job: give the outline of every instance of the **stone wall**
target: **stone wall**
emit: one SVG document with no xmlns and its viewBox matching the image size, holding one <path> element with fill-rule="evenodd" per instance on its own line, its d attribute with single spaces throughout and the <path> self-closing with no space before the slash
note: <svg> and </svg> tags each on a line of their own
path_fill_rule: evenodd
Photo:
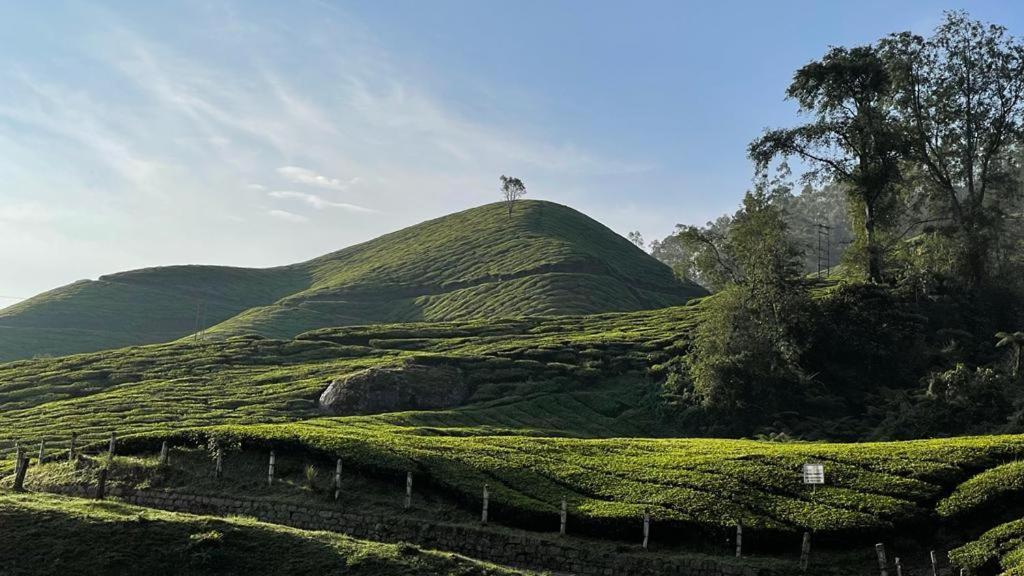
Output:
<svg viewBox="0 0 1024 576">
<path fill-rule="evenodd" d="M 498 564 L 587 576 L 769 576 L 777 572 L 729 561 L 695 556 L 681 557 L 640 551 L 624 552 L 609 544 L 584 542 L 572 537 L 546 536 L 515 530 L 427 522 L 402 516 L 355 513 L 263 500 L 240 499 L 158 490 L 135 490 L 112 487 L 107 490 L 107 495 L 138 506 L 199 514 L 248 516 L 264 521 L 304 529 L 333 531 L 357 538 L 385 542 L 407 542 L 429 549 L 449 551 Z M 82 486 L 60 486 L 47 490 L 75 496 L 92 496 L 94 489 Z"/>
</svg>

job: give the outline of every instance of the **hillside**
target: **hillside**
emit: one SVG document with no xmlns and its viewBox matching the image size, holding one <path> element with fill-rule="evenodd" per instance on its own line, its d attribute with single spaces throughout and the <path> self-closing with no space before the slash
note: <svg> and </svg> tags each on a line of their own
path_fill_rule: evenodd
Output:
<svg viewBox="0 0 1024 576">
<path fill-rule="evenodd" d="M 490 484 L 494 523 L 539 531 L 550 530 L 562 497 L 568 502 L 574 532 L 604 541 L 633 540 L 643 510 L 653 515 L 655 542 L 662 546 L 688 539 L 698 547 L 719 545 L 737 518 L 746 525 L 751 543 L 773 553 L 790 550 L 803 529 L 812 529 L 817 543 L 837 545 L 914 534 L 921 538 L 900 545 L 917 553 L 938 533 L 958 546 L 997 523 L 987 510 L 1000 509 L 1007 520 L 1020 516 L 1017 460 L 1024 457 L 1024 436 L 1008 436 L 861 444 L 844 444 L 672 438 L 680 433 L 660 412 L 662 387 L 671 360 L 686 352 L 692 328 L 701 320 L 712 297 L 690 305 L 645 311 L 593 315 L 343 327 L 314 330 L 287 340 L 247 336 L 207 342 L 184 341 L 48 359 L 25 360 L 0 365 L 0 489 L 10 485 L 10 459 L 15 439 L 34 452 L 43 440 L 47 454 L 61 456 L 73 431 L 88 452 L 101 455 L 110 431 L 118 432 L 120 454 L 142 466 L 112 480 L 134 486 L 169 486 L 155 459 L 163 439 L 175 447 L 174 489 L 184 491 L 254 490 L 258 498 L 289 499 L 285 484 L 264 489 L 266 451 L 273 448 L 289 466 L 291 487 L 300 482 L 304 462 L 324 472 L 340 457 L 352 479 L 351 507 L 385 504 L 391 514 L 403 514 L 394 497 L 408 471 L 466 517 L 478 508 L 481 485 Z M 448 409 L 324 417 L 316 399 L 331 381 L 371 367 L 401 366 L 406 362 L 457 367 L 472 390 L 464 403 Z M 31 489 L 43 489 L 51 482 L 93 486 L 96 467 L 63 462 L 34 467 L 27 478 Z M 230 448 L 226 483 L 210 482 L 208 449 L 213 441 Z M 825 461 L 829 485 L 811 492 L 798 481 L 801 463 Z"/>
<path fill-rule="evenodd" d="M 42 495 L 12 495 L 0 497 L 0 523 L 5 527 L 5 537 L 0 542 L 0 558 L 4 558 L 3 574 L 7 576 L 35 574 L 200 574 L 318 575 L 328 573 L 370 576 L 385 574 L 483 576 L 510 576 L 527 572 L 505 569 L 449 554 L 354 539 L 335 533 L 299 530 L 239 517 L 226 519 L 145 509 L 130 505 Z"/>
<path fill-rule="evenodd" d="M 581 314 L 648 309 L 680 304 L 703 292 L 699 287 L 679 282 L 668 268 L 604 226 L 571 208 L 545 201 L 520 201 L 510 220 L 501 204 L 490 204 L 432 220 L 300 264 L 268 269 L 247 269 L 210 266 L 171 266 L 109 275 L 55 289 L 0 311 L 0 360 L 66 354 L 169 341 L 195 333 L 198 324 L 209 338 L 222 338 L 246 333 L 285 339 L 321 327 L 400 322 L 458 320 L 529 315 Z"/>
</svg>

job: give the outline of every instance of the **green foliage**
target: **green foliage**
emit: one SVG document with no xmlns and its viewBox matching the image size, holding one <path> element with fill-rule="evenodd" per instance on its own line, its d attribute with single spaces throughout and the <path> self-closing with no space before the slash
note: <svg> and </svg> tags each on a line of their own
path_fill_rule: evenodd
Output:
<svg viewBox="0 0 1024 576">
<path fill-rule="evenodd" d="M 971 476 L 972 471 L 1020 457 L 1024 452 L 1024 438 L 1015 435 L 890 443 L 829 444 L 700 439 L 586 439 L 475 435 L 468 436 L 426 435 L 395 426 L 334 418 L 277 425 L 225 426 L 170 435 L 150 434 L 124 438 L 124 450 L 143 451 L 155 448 L 165 437 L 175 444 L 201 444 L 209 434 L 233 438 L 249 449 L 265 450 L 273 447 L 280 453 L 298 451 L 332 461 L 340 456 L 348 468 L 395 484 L 410 469 L 416 477 L 469 506 L 475 506 L 481 485 L 490 484 L 492 503 L 502 521 L 542 529 L 550 525 L 563 497 L 572 505 L 575 527 L 604 534 L 632 526 L 645 508 L 661 523 L 709 529 L 731 526 L 738 518 L 754 531 L 798 532 L 808 528 L 823 535 L 864 535 L 926 520 L 933 502 Z M 827 485 L 813 492 L 800 483 L 799 468 L 807 461 L 826 461 Z"/>
<path fill-rule="evenodd" d="M 4 528 L 4 538 L 0 540 L 0 558 L 4 559 L 2 571 L 5 575 L 18 576 L 53 574 L 171 574 L 194 575 L 231 573 L 260 575 L 341 573 L 366 576 L 427 575 L 494 576 L 526 573 L 427 550 L 415 555 L 405 554 L 399 546 L 357 540 L 329 532 L 304 531 L 238 517 L 224 519 L 153 510 L 110 501 L 101 502 L 48 495 L 24 494 L 0 494 L 0 523 Z"/>
<path fill-rule="evenodd" d="M 601 224 L 568 207 L 548 202 L 520 200 L 510 217 L 499 202 L 428 221 L 301 264 L 261 270 L 200 266 L 153 268 L 112 275 L 59 288 L 0 312 L 0 361 L 43 354 L 65 354 L 172 340 L 194 333 L 198 321 L 208 340 L 248 334 L 285 339 L 321 327 L 431 320 L 458 320 L 532 315 L 574 314 L 647 309 L 680 304 L 703 292 L 699 287 L 678 281 L 668 268 Z"/>
<path fill-rule="evenodd" d="M 977 539 L 949 552 L 950 559 L 955 566 L 966 569 L 972 574 L 994 573 L 998 571 L 1001 576 L 1020 576 L 1024 571 L 1024 518 L 1000 525 L 986 532 Z"/>
<path fill-rule="evenodd" d="M 995 515 L 996 509 L 1016 500 L 1024 493 L 1024 462 L 1016 461 L 986 470 L 958 486 L 954 492 L 938 503 L 936 510 L 941 516 L 949 517 L 984 514 Z M 1018 505 L 1017 512 L 1024 512 Z"/>
<path fill-rule="evenodd" d="M 802 349 L 802 319 L 813 303 L 795 279 L 799 269 L 798 252 L 790 241 L 781 211 L 773 202 L 769 193 L 758 191 L 746 194 L 743 207 L 736 215 L 725 242 L 726 252 L 732 256 L 735 283 L 708 301 L 705 318 L 695 331 L 692 350 L 685 360 L 693 381 L 693 392 L 702 405 L 732 424 L 731 432 L 747 433 L 771 414 L 800 395 L 800 387 L 804 379 L 799 366 Z"/>
<path fill-rule="evenodd" d="M 932 212 L 929 216 L 946 224 L 941 230 L 958 248 L 948 271 L 977 287 L 987 280 L 993 264 L 998 232 L 1009 208 L 1021 197 L 1015 140 L 1024 119 L 1024 42 L 1009 35 L 1005 28 L 970 19 L 965 11 L 950 11 L 928 39 L 907 31 L 889 36 L 881 42 L 883 56 L 894 81 L 896 111 L 909 141 L 907 159 L 921 184 L 913 189 L 925 196 L 918 201 L 928 202 Z"/>
</svg>

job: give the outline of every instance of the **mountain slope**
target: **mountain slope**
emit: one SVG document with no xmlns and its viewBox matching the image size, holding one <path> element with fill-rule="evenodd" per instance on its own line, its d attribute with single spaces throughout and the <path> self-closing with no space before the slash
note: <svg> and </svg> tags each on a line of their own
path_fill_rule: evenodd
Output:
<svg viewBox="0 0 1024 576">
<path fill-rule="evenodd" d="M 0 361 L 40 355 L 58 355 L 171 340 L 192 334 L 199 323 L 212 338 L 251 333 L 283 338 L 320 327 L 428 320 L 456 320 L 505 316 L 575 314 L 650 309 L 682 303 L 702 292 L 698 287 L 679 282 L 667 268 L 601 224 L 566 206 L 540 201 L 520 201 L 510 219 L 500 202 L 435 219 L 300 264 L 260 270 L 209 266 L 179 266 L 145 269 L 79 282 L 42 294 L 0 312 Z"/>
</svg>

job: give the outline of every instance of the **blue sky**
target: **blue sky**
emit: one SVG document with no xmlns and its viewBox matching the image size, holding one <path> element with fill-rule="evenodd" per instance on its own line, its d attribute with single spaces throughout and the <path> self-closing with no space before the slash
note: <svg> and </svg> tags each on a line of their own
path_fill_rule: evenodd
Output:
<svg viewBox="0 0 1024 576">
<path fill-rule="evenodd" d="M 860 44 L 897 30 L 929 31 L 947 8 L 965 7 L 976 17 L 1002 24 L 1024 35 L 1024 9 L 1019 2 L 848 2 L 520 1 L 212 2 L 27 2 L 0 0 L 0 270 L 0 307 L 43 290 L 109 272 L 155 265 L 191 263 L 267 266 L 304 260 L 432 217 L 496 200 L 499 174 L 523 177 L 531 197 L 567 203 L 624 234 L 637 228 L 649 239 L 665 236 L 676 223 L 701 223 L 735 208 L 752 175 L 744 148 L 762 129 L 799 120 L 782 95 L 794 70 L 830 46 Z"/>
</svg>

